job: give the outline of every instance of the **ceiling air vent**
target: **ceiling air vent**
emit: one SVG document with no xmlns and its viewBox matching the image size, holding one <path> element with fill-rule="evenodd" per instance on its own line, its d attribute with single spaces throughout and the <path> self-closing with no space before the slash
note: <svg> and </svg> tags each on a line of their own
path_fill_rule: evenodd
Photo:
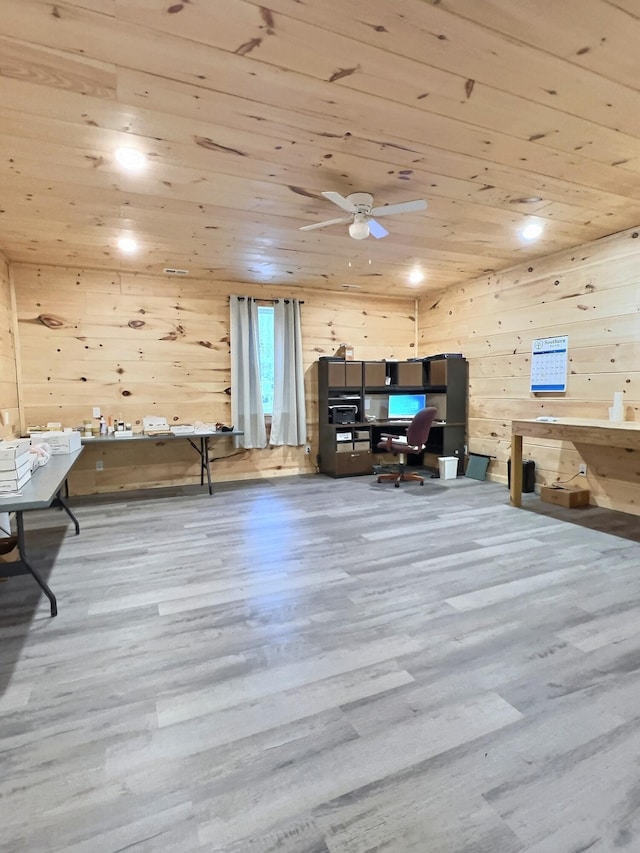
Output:
<svg viewBox="0 0 640 853">
<path fill-rule="evenodd" d="M 189 274 L 189 270 L 170 268 L 164 268 L 164 273 L 168 275 L 185 276 Z"/>
</svg>

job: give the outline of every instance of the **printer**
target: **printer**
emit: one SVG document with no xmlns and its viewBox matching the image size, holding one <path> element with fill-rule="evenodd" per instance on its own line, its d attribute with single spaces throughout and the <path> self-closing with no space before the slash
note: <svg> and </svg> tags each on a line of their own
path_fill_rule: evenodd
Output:
<svg viewBox="0 0 640 853">
<path fill-rule="evenodd" d="M 357 422 L 357 413 L 358 409 L 357 405 L 329 405 L 329 421 L 333 424 L 352 424 Z"/>
</svg>

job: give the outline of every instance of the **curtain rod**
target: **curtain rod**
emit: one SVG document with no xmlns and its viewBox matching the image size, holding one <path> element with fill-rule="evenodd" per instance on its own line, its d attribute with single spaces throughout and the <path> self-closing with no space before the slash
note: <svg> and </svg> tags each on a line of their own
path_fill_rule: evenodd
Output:
<svg viewBox="0 0 640 853">
<path fill-rule="evenodd" d="M 240 301 L 243 301 L 248 298 L 258 301 L 276 303 L 282 301 L 287 305 L 292 299 L 287 298 L 282 300 L 275 298 L 277 299 L 271 299 L 260 297 L 248 297 L 240 296 L 236 298 Z M 304 300 L 298 300 L 299 304 L 304 304 Z"/>
</svg>

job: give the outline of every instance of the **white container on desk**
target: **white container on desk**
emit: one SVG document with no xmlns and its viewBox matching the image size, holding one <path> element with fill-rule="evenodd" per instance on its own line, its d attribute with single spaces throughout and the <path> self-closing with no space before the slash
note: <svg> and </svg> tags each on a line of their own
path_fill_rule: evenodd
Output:
<svg viewBox="0 0 640 853">
<path fill-rule="evenodd" d="M 12 471 L 0 471 L 0 493 L 17 491 L 29 481 L 31 477 L 31 460 L 29 459 L 24 464 Z"/>
<path fill-rule="evenodd" d="M 51 431 L 52 432 L 31 433 L 31 443 L 35 445 L 45 443 L 49 445 L 52 455 L 61 455 L 70 454 L 80 449 L 81 445 L 81 436 L 79 431 L 67 431 L 63 432 Z"/>
<path fill-rule="evenodd" d="M 10 458 L 0 458 L 0 479 L 5 479 L 5 473 L 12 477 L 16 471 L 20 471 L 25 465 L 31 466 L 32 460 L 32 455 L 27 444 L 23 453 L 16 457 Z"/>
<path fill-rule="evenodd" d="M 609 408 L 609 420 L 612 422 L 620 422 L 624 421 L 624 409 L 623 396 L 622 392 L 615 392 L 613 396 L 613 406 Z"/>
<path fill-rule="evenodd" d="M 17 439 L 4 441 L 0 439 L 0 462 L 3 462 L 2 469 L 5 470 L 4 463 L 7 463 L 9 468 L 15 467 L 15 461 L 25 454 L 29 452 L 30 440 L 28 439 Z"/>
</svg>

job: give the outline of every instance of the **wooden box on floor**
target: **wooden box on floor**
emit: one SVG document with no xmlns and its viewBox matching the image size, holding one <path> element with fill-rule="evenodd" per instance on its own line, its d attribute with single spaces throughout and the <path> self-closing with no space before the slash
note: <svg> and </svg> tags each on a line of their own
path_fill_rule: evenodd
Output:
<svg viewBox="0 0 640 853">
<path fill-rule="evenodd" d="M 589 506 L 589 490 L 583 489 L 571 489 L 560 487 L 555 488 L 547 486 L 542 486 L 540 496 L 542 500 L 557 505 L 571 508 L 576 507 Z"/>
</svg>

